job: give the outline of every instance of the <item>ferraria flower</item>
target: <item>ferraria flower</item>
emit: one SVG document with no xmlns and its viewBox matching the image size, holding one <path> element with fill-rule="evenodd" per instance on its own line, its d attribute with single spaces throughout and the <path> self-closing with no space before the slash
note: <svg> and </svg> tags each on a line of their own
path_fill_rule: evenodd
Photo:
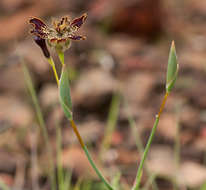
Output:
<svg viewBox="0 0 206 190">
<path fill-rule="evenodd" d="M 46 46 L 46 40 L 51 47 L 55 47 L 58 52 L 63 52 L 70 47 L 70 40 L 83 40 L 87 39 L 83 36 L 76 34 L 76 33 L 83 24 L 87 18 L 87 14 L 86 13 L 81 16 L 71 21 L 68 16 L 64 16 L 59 20 L 53 20 L 52 25 L 53 23 L 53 27 L 48 27 L 43 21 L 38 18 L 34 18 L 34 17 L 29 20 L 29 23 L 33 25 L 33 30 L 32 28 L 31 32 L 35 37 L 35 41 L 41 48 L 45 56 L 48 58 L 49 54 L 49 52 Z"/>
</svg>

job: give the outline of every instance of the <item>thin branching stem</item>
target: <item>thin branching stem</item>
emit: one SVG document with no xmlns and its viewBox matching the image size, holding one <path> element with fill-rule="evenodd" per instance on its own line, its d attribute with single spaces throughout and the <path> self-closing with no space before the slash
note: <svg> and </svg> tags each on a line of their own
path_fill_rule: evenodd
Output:
<svg viewBox="0 0 206 190">
<path fill-rule="evenodd" d="M 142 141 L 141 143 L 141 139 L 139 133 L 136 129 L 136 128 L 135 124 L 136 126 L 134 119 L 130 116 L 128 117 L 129 125 L 131 126 L 132 130 L 132 134 L 134 135 L 136 144 L 138 150 L 141 154 L 142 155 L 144 151 L 144 147 Z M 153 176 L 152 178 L 150 177 L 148 181 L 151 182 L 152 189 L 157 190 L 158 190 L 158 188 L 157 184 L 155 180 L 156 175 L 155 175 L 151 172 L 149 170 L 147 167 L 148 166 L 144 166 L 146 173 L 149 176 Z M 145 189 L 147 189 L 146 187 Z"/>
<path fill-rule="evenodd" d="M 141 163 L 140 161 L 139 167 L 137 171 L 136 179 L 133 187 L 132 190 L 139 190 L 139 188 L 141 180 L 142 172 L 144 164 L 145 161 L 149 150 L 153 139 L 154 137 L 155 132 L 159 122 L 160 117 L 165 105 L 167 98 L 169 94 L 167 91 L 166 93 L 163 100 L 158 113 L 156 116 L 156 118 L 151 132 L 146 146 L 144 152 L 142 156 Z"/>
<path fill-rule="evenodd" d="M 96 166 L 86 146 L 84 143 L 82 138 L 80 134 L 74 121 L 72 120 L 70 120 L 71 125 L 75 133 L 75 135 L 76 135 L 81 146 L 84 151 L 86 156 L 87 156 L 88 160 L 98 176 L 106 186 L 109 190 L 113 190 L 112 186 L 111 186 L 103 176 L 99 170 Z"/>
</svg>

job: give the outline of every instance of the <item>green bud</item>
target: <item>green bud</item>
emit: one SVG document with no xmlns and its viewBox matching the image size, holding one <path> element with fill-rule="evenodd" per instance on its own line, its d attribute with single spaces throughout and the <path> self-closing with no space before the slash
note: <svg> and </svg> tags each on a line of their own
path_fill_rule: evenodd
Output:
<svg viewBox="0 0 206 190">
<path fill-rule="evenodd" d="M 72 105 L 70 93 L 69 76 L 68 66 L 65 63 L 64 66 L 62 68 L 61 76 L 60 80 L 59 91 L 60 99 L 60 103 L 62 107 L 66 117 L 70 120 L 72 120 Z"/>
<path fill-rule="evenodd" d="M 172 41 L 172 44 L 170 50 L 168 62 L 167 75 L 166 88 L 166 92 L 170 93 L 175 83 L 177 76 L 178 72 L 178 68 L 179 66 L 177 62 L 177 58 L 176 53 L 174 41 Z"/>
</svg>

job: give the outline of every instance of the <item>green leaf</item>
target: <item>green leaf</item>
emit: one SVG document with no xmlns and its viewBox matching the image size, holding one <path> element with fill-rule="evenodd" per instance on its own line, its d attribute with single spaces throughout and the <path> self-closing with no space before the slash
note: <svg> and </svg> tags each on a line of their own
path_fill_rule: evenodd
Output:
<svg viewBox="0 0 206 190">
<path fill-rule="evenodd" d="M 177 76 L 178 72 L 178 68 L 179 66 L 177 62 L 177 58 L 176 53 L 174 41 L 173 40 L 171 47 L 169 55 L 168 64 L 167 73 L 166 90 L 169 93 L 172 89 L 175 83 Z"/>
<path fill-rule="evenodd" d="M 66 116 L 69 120 L 72 120 L 72 105 L 70 93 L 69 76 L 69 72 L 68 67 L 65 63 L 64 66 L 63 65 L 61 74 L 59 90 L 60 99 L 60 103 Z"/>
</svg>

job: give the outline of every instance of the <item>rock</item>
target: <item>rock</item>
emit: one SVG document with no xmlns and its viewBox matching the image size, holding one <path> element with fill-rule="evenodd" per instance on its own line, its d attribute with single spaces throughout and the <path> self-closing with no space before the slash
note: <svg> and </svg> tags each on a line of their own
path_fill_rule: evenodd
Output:
<svg viewBox="0 0 206 190">
<path fill-rule="evenodd" d="M 149 96 L 153 86 L 155 82 L 155 80 L 153 76 L 150 74 L 145 72 L 143 73 L 136 73 L 130 76 L 125 82 L 122 90 L 125 97 L 128 101 L 129 104 L 134 105 L 140 104 L 145 102 Z"/>
<path fill-rule="evenodd" d="M 196 189 L 205 182 L 206 178 L 206 167 L 203 166 L 197 163 L 189 161 L 182 163 L 180 167 L 179 171 L 177 175 L 177 182 L 181 185 L 187 186 L 187 187 Z"/>
<path fill-rule="evenodd" d="M 5 96 L 0 96 L 0 108 L 1 106 L 0 115 L 0 120 L 7 121 L 13 126 L 15 127 L 22 126 L 29 126 L 31 123 L 33 119 L 33 114 L 29 106 L 22 101 L 22 100 L 17 98 L 13 96 L 7 95 L 8 96 L 4 95 Z"/>
<path fill-rule="evenodd" d="M 120 148 L 117 152 L 117 163 L 122 164 L 123 164 L 127 165 L 137 163 L 138 160 L 139 162 L 140 157 L 137 151 L 136 150 L 134 151 L 128 150 L 124 148 Z"/>
<path fill-rule="evenodd" d="M 138 1 L 139 2 L 134 1 L 114 0 L 98 0 L 95 4 L 93 1 L 90 5 L 91 9 L 90 7 L 91 16 L 93 16 L 94 20 L 98 21 L 102 21 L 106 23 L 108 28 L 109 26 L 110 31 L 117 32 L 122 32 L 135 35 L 140 35 L 149 38 L 151 38 L 161 33 L 162 29 L 162 22 L 163 22 L 162 18 L 165 17 L 162 10 L 161 4 L 161 0 L 154 1 L 150 0 Z"/>
<path fill-rule="evenodd" d="M 19 65 L 11 65 L 1 70 L 0 75 L 0 89 L 3 91 L 14 93 L 22 93 L 25 89 L 25 81 L 22 69 Z"/>
<path fill-rule="evenodd" d="M 56 84 L 46 84 L 40 92 L 39 98 L 40 98 L 41 105 L 45 108 L 51 107 L 59 103 L 59 99 L 58 88 Z"/>
<path fill-rule="evenodd" d="M 185 5 L 187 5 L 187 9 L 192 12 L 191 13 L 194 17 L 196 16 L 197 18 L 197 15 L 200 16 L 204 17 L 206 14 L 205 15 L 206 9 L 206 3 L 205 1 L 195 0 L 191 0 Z"/>
<path fill-rule="evenodd" d="M 117 82 L 112 77 L 109 73 L 103 71 L 98 69 L 93 69 L 82 74 L 76 84 L 72 92 L 73 92 L 72 97 L 74 104 L 81 105 L 91 106 L 97 104 L 99 103 L 97 102 L 102 102 L 102 97 L 103 99 L 106 95 L 111 94 L 117 89 Z"/>
<path fill-rule="evenodd" d="M 136 54 L 138 51 L 142 50 L 143 43 L 141 41 L 134 38 L 123 35 L 117 35 L 113 37 L 110 37 L 105 45 L 107 50 L 119 60 L 120 62 L 125 59 L 131 56 L 132 55 Z"/>
<path fill-rule="evenodd" d="M 6 173 L 0 173 L 0 177 L 1 185 L 3 183 L 7 186 L 12 187 L 14 184 L 14 178 L 10 175 Z"/>
<path fill-rule="evenodd" d="M 181 125 L 182 123 L 185 127 L 186 126 L 191 129 L 193 128 L 193 129 L 197 128 L 198 121 L 200 120 L 200 115 L 197 109 L 196 109 L 191 106 L 187 105 L 185 105 L 185 106 L 181 108 L 180 119 Z"/>
<path fill-rule="evenodd" d="M 45 75 L 45 74 L 50 68 L 50 66 L 46 59 L 45 59 L 41 50 L 35 43 L 32 39 L 32 37 L 31 36 L 30 40 L 22 41 L 24 42 L 19 43 L 16 49 L 13 53 L 14 55 L 19 56 L 24 58 L 25 62 L 25 64 L 27 64 L 31 70 L 35 72 L 39 75 Z"/>
<path fill-rule="evenodd" d="M 176 135 L 177 131 L 176 132 L 177 125 L 177 121 L 175 116 L 171 114 L 163 113 L 161 116 L 161 118 L 159 124 L 157 128 L 157 133 L 160 133 L 165 139 L 170 140 L 175 140 Z"/>
<path fill-rule="evenodd" d="M 164 146 L 153 146 L 149 153 L 147 162 L 147 166 L 150 171 L 160 176 L 163 176 L 171 178 L 175 178 L 178 185 L 178 186 L 182 187 L 197 188 L 205 182 L 206 178 L 206 167 L 194 162 L 188 161 L 186 161 L 180 164 L 179 168 L 178 169 L 175 163 L 173 151 L 168 147 Z"/>
<path fill-rule="evenodd" d="M 146 163 L 147 164 L 147 168 L 152 172 L 160 176 L 173 177 L 175 173 L 176 170 L 174 158 L 174 154 L 172 150 L 172 149 L 167 146 L 152 146 L 152 147 L 149 152 L 148 157 L 148 159 Z"/>
<path fill-rule="evenodd" d="M 0 155 L 0 168 L 1 172 L 6 173 L 15 173 L 16 165 L 17 160 L 16 159 L 14 155 L 14 154 L 9 153 L 5 151 L 5 152 L 1 150 L 0 153 L 1 157 Z"/>
</svg>

